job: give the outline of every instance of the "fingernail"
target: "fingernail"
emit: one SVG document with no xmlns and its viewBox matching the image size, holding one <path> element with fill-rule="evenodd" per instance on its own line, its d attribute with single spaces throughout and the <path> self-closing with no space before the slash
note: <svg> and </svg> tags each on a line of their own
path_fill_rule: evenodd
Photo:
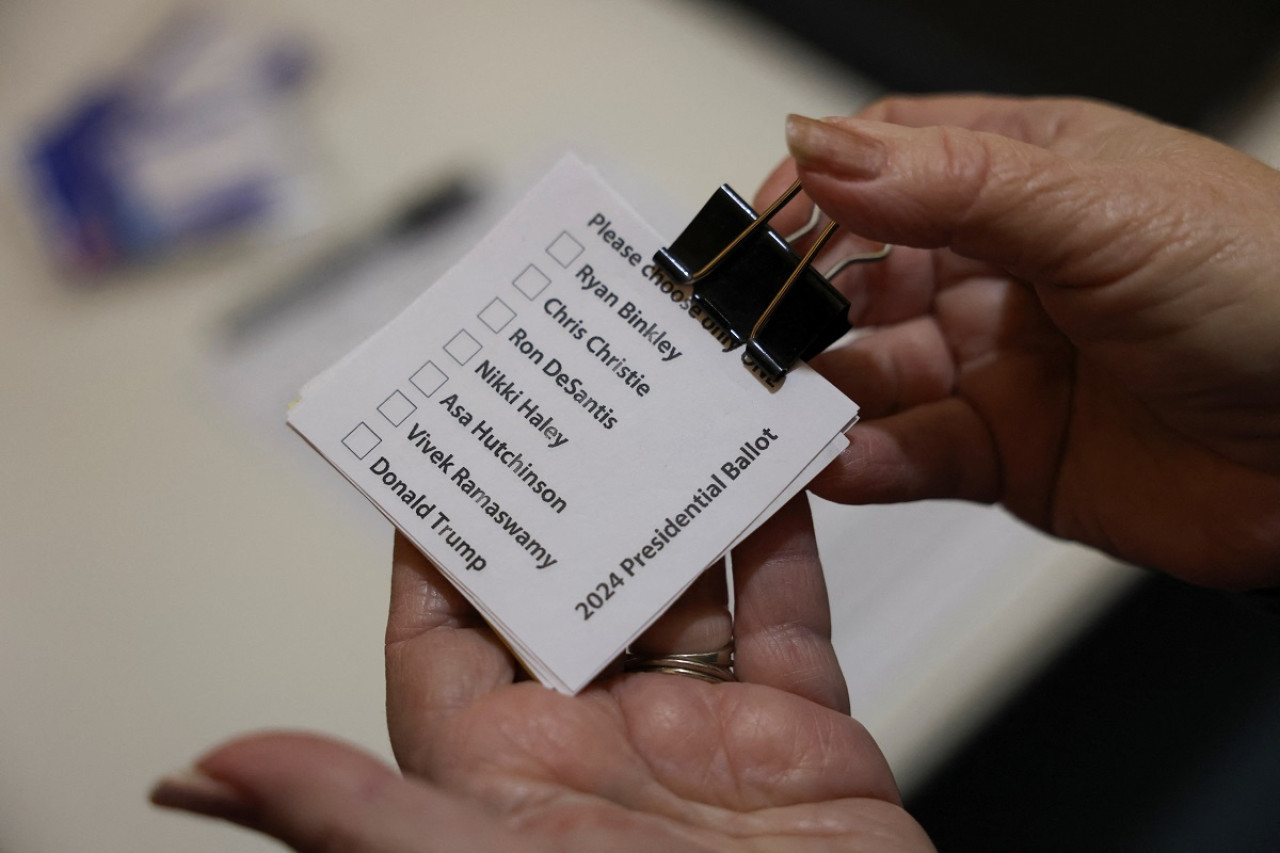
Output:
<svg viewBox="0 0 1280 853">
<path fill-rule="evenodd" d="M 213 778 L 193 768 L 163 777 L 155 784 L 150 793 L 150 801 L 156 805 L 243 823 L 248 821 L 254 812 L 254 804 L 234 787 Z"/>
<path fill-rule="evenodd" d="M 786 120 L 786 138 L 790 152 L 800 167 L 854 180 L 868 180 L 878 176 L 885 164 L 887 154 L 884 144 L 878 139 L 833 123 L 791 114 Z"/>
</svg>

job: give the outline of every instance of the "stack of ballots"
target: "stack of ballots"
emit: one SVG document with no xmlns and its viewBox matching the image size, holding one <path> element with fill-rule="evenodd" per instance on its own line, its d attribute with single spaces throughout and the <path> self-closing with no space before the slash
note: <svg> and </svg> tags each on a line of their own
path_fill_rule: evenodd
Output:
<svg viewBox="0 0 1280 853">
<path fill-rule="evenodd" d="M 663 241 L 593 170 L 567 155 L 473 250 L 389 324 L 307 385 L 289 412 L 288 423 L 356 487 L 458 587 L 535 677 L 556 690 L 574 694 L 592 681 L 703 572 L 794 495 L 848 444 L 843 434 L 856 417 L 858 407 L 802 363 L 773 389 L 751 374 L 681 286 L 650 260 Z"/>
</svg>

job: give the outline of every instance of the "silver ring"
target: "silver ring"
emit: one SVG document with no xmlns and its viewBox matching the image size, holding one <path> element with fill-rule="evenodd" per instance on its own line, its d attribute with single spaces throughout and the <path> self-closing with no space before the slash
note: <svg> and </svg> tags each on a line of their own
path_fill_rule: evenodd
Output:
<svg viewBox="0 0 1280 853">
<path fill-rule="evenodd" d="M 732 682 L 737 680 L 732 668 L 734 651 L 732 641 L 718 650 L 704 653 L 670 654 L 652 657 L 629 655 L 624 661 L 624 672 L 657 672 L 690 677 L 710 683 Z"/>
</svg>

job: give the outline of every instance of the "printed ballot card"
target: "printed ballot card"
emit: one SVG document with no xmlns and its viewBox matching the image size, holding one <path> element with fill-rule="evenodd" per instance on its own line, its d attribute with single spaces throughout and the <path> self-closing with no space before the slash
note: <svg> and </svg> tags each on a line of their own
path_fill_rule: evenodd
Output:
<svg viewBox="0 0 1280 853">
<path fill-rule="evenodd" d="M 664 241 L 588 167 L 567 156 L 465 258 L 382 330 L 304 388 L 287 419 L 293 427 L 443 570 L 541 682 L 569 694 L 587 685 L 708 566 L 804 484 L 846 445 L 842 433 L 856 416 L 856 406 L 803 364 L 778 388 L 769 389 L 750 373 L 719 331 L 650 260 Z"/>
</svg>

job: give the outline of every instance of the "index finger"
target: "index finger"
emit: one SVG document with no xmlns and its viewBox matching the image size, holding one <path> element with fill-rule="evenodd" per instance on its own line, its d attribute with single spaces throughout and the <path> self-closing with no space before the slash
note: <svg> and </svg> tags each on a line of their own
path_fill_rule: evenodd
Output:
<svg viewBox="0 0 1280 853">
<path fill-rule="evenodd" d="M 1131 120 L 1131 114 L 1119 108 L 1095 102 L 1070 98 L 969 95 L 934 95 L 912 96 L 895 95 L 873 103 L 857 113 L 857 117 L 915 128 L 938 126 L 951 126 L 997 134 L 1041 147 L 1052 148 L 1059 143 L 1111 129 L 1111 119 L 1121 122 Z"/>
</svg>

